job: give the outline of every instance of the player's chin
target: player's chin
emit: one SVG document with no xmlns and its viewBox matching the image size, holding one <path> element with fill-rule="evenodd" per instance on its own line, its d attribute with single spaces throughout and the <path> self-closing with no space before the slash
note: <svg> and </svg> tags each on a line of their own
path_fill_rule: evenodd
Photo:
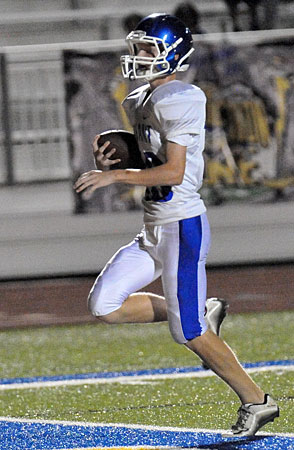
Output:
<svg viewBox="0 0 294 450">
<path fill-rule="evenodd" d="M 148 66 L 141 64 L 137 66 L 136 72 L 139 76 L 143 76 L 147 74 L 148 70 Z"/>
</svg>

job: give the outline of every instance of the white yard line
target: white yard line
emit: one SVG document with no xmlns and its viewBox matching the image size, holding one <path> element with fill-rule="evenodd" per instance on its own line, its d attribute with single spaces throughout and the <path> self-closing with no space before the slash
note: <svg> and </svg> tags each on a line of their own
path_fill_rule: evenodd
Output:
<svg viewBox="0 0 294 450">
<path fill-rule="evenodd" d="M 111 384 L 115 383 L 124 384 L 141 384 L 155 381 L 159 382 L 169 379 L 192 378 L 203 378 L 217 376 L 210 370 L 204 371 L 203 371 L 163 374 L 156 374 L 134 375 L 99 378 L 84 378 L 68 379 L 53 381 L 20 382 L 8 384 L 0 384 L 0 391 L 19 389 L 34 389 L 67 386 L 74 386 L 96 384 Z M 277 365 L 273 366 L 263 366 L 245 369 L 249 373 L 272 372 L 279 372 L 294 371 L 294 365 Z"/>
<path fill-rule="evenodd" d="M 26 418 L 3 417 L 0 416 L 0 422 L 25 423 L 35 423 L 68 426 L 96 427 L 104 427 L 125 428 L 132 429 L 155 430 L 164 431 L 187 432 L 203 432 L 220 433 L 226 430 L 212 430 L 208 429 L 188 428 L 161 426 L 142 425 L 140 424 L 116 423 L 85 422 L 73 421 L 51 420 L 26 419 Z"/>
<path fill-rule="evenodd" d="M 52 420 L 27 419 L 23 418 L 11 417 L 0 417 L 0 425 L 2 421 L 3 422 L 37 424 L 59 425 L 64 426 L 93 427 L 98 428 L 100 427 L 117 428 L 138 429 L 145 430 L 181 432 L 202 433 L 211 433 L 222 434 L 228 430 L 216 429 L 188 428 L 163 426 L 143 425 L 139 424 L 117 423 L 84 422 L 74 421 Z M 261 431 L 262 435 L 271 436 L 278 436 L 294 438 L 294 433 L 272 433 Z M 141 448 L 143 446 L 138 446 Z"/>
</svg>

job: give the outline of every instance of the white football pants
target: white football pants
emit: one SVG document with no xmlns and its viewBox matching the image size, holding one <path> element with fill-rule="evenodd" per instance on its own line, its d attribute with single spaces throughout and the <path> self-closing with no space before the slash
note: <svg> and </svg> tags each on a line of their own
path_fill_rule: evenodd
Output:
<svg viewBox="0 0 294 450">
<path fill-rule="evenodd" d="M 102 316 L 110 313 L 120 308 L 129 295 L 145 287 L 161 275 L 164 294 L 167 304 L 168 320 L 171 333 L 176 342 L 183 344 L 192 339 L 203 334 L 207 329 L 204 317 L 206 297 L 206 274 L 205 265 L 210 243 L 210 229 L 206 214 L 159 226 L 145 226 L 140 234 L 129 244 L 121 248 L 106 265 L 97 278 L 89 294 L 88 303 L 89 309 L 94 316 Z"/>
</svg>

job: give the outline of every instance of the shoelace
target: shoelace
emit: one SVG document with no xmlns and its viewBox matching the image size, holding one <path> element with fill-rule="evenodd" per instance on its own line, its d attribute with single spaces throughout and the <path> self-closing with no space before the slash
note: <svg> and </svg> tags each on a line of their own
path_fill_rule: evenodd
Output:
<svg viewBox="0 0 294 450">
<path fill-rule="evenodd" d="M 251 413 L 246 407 L 242 406 L 238 411 L 239 416 L 235 425 L 232 426 L 232 430 L 234 431 L 243 430 L 246 422 Z"/>
</svg>

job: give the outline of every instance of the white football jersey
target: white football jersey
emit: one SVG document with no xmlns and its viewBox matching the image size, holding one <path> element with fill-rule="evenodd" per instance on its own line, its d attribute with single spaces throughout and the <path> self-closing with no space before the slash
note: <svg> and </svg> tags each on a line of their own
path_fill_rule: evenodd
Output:
<svg viewBox="0 0 294 450">
<path fill-rule="evenodd" d="M 132 126 L 143 157 L 146 161 L 146 167 L 153 167 L 166 162 L 166 145 L 168 140 L 187 147 L 185 175 L 182 184 L 175 186 L 160 186 L 148 187 L 143 200 L 144 212 L 144 223 L 152 225 L 160 225 L 200 215 L 207 210 L 198 192 L 202 184 L 204 167 L 203 155 L 205 135 L 205 113 L 206 97 L 201 89 L 193 85 L 174 80 L 160 86 L 151 92 L 149 84 L 140 87 L 129 94 L 123 102 L 123 106 Z"/>
</svg>

